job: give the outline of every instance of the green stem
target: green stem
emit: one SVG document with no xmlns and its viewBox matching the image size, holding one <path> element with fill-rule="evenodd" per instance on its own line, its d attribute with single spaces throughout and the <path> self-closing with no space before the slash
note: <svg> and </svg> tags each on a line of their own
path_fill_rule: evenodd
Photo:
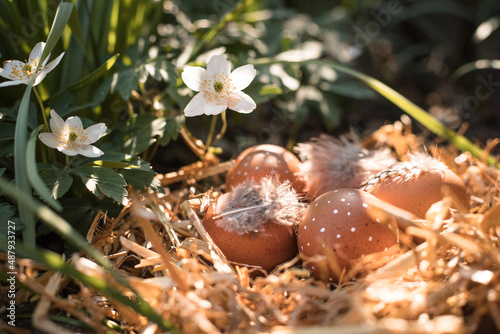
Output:
<svg viewBox="0 0 500 334">
<path fill-rule="evenodd" d="M 40 95 L 36 87 L 32 87 L 39 104 L 43 119 L 45 127 L 46 127 L 46 131 L 50 131 L 50 128 L 48 123 L 47 116 L 45 113 L 45 109 Z M 51 161 L 55 161 L 55 155 L 53 151 L 52 152 L 51 150 L 49 154 L 47 154 L 47 149 L 45 145 L 41 145 L 41 151 L 42 161 L 45 162 Z"/>
<path fill-rule="evenodd" d="M 221 115 L 222 122 L 222 126 L 220 131 L 217 135 L 213 141 L 213 143 L 215 143 L 222 138 L 225 133 L 227 129 L 226 111 L 223 111 Z"/>
<path fill-rule="evenodd" d="M 47 117 L 45 113 L 45 111 L 43 103 L 36 87 L 33 87 L 33 90 L 38 101 L 43 118 L 44 123 L 46 128 L 46 131 L 50 131 L 50 128 L 48 124 Z"/>
<path fill-rule="evenodd" d="M 70 158 L 67 154 L 66 157 L 66 165 L 69 171 L 73 170 L 71 168 L 70 162 Z"/>
<path fill-rule="evenodd" d="M 208 152 L 209 147 L 212 145 L 215 128 L 217 119 L 217 115 L 212 115 L 212 117 L 208 135 L 206 142 L 206 151 Z"/>
</svg>

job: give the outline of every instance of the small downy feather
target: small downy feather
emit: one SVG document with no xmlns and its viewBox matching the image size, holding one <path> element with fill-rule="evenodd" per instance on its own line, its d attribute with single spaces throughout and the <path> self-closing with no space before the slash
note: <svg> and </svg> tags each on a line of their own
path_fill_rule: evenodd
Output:
<svg viewBox="0 0 500 334">
<path fill-rule="evenodd" d="M 295 149 L 303 163 L 301 169 L 300 176 L 307 182 L 306 190 L 309 196 L 316 197 L 330 190 L 341 188 L 357 188 L 372 175 L 385 169 L 397 162 L 388 149 L 370 151 L 362 147 L 356 136 L 350 141 L 345 136 L 338 139 L 324 134 L 317 138 L 314 138 L 309 142 L 298 144 Z"/>
<path fill-rule="evenodd" d="M 424 173 L 438 173 L 442 175 L 448 168 L 445 164 L 436 158 L 423 153 L 416 153 L 414 154 L 408 154 L 409 161 L 399 162 L 389 168 L 378 173 L 372 176 L 360 187 L 362 190 L 369 191 L 375 187 L 381 182 L 383 182 L 389 179 L 393 182 L 397 183 L 409 181 L 418 177 Z"/>
<path fill-rule="evenodd" d="M 258 181 L 248 180 L 240 184 L 234 188 L 224 196 L 220 197 L 215 204 L 214 211 L 217 226 L 225 229 L 230 232 L 235 232 L 239 234 L 260 231 L 264 223 L 271 222 L 283 225 L 294 226 L 298 225 L 304 211 L 305 207 L 299 200 L 298 196 L 291 186 L 289 181 L 281 183 L 275 176 L 269 176 Z"/>
</svg>

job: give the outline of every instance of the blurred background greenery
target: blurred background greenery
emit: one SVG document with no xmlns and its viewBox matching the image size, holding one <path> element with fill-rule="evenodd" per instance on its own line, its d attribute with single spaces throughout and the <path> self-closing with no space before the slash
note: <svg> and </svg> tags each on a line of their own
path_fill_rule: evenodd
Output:
<svg viewBox="0 0 500 334">
<path fill-rule="evenodd" d="M 257 109 L 249 115 L 228 112 L 228 132 L 216 145 L 222 148 L 221 160 L 229 159 L 249 145 L 267 142 L 289 147 L 322 133 L 339 134 L 353 129 L 362 135 L 399 118 L 403 112 L 354 78 L 317 64 L 290 64 L 256 65 L 262 59 L 302 60 L 323 59 L 346 65 L 380 80 L 428 111 L 452 129 L 462 128 L 467 136 L 481 143 L 500 136 L 500 93 L 499 63 L 500 59 L 500 2 L 496 0 L 390 0 L 350 1 L 249 0 L 181 1 L 146 0 L 72 0 L 75 8 L 63 36 L 52 53 L 52 58 L 65 51 L 63 61 L 39 86 L 46 111 L 53 108 L 64 118 L 73 115 L 82 116 L 85 125 L 105 121 L 110 131 L 98 146 L 107 153 L 105 160 L 124 162 L 140 166 L 145 174 L 137 177 L 122 169 L 118 173 L 131 185 L 156 189 L 147 170 L 152 166 L 157 173 L 173 171 L 199 159 L 180 138 L 179 131 L 185 124 L 196 137 L 205 140 L 210 122 L 207 116 L 185 119 L 181 112 L 194 93 L 179 80 L 179 74 L 185 64 L 204 66 L 213 53 L 224 53 L 234 67 L 254 62 L 258 71 L 256 79 L 245 91 L 258 103 Z M 31 49 L 37 42 L 46 40 L 59 0 L 0 0 L 0 60 L 26 59 Z M 14 178 L 12 152 L 16 114 L 24 89 L 14 86 L 0 89 L 0 168 L 5 177 Z M 99 207 L 106 205 L 91 194 L 82 205 L 83 192 L 76 183 L 59 197 L 71 212 L 64 218 L 86 217 L 86 222 L 78 225 L 83 234 Z M 33 97 L 30 130 L 41 124 L 41 116 L 36 114 L 37 104 Z M 55 175 L 45 172 L 48 166 L 41 164 L 37 167 L 49 187 Z M 71 161 L 76 166 L 82 166 L 93 161 L 83 159 Z M 59 167 L 64 168 L 64 157 L 59 157 Z"/>
</svg>

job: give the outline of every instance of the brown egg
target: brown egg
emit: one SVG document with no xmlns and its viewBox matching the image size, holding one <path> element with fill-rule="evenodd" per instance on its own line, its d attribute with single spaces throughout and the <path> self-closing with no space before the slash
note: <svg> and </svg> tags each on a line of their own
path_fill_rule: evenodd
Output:
<svg viewBox="0 0 500 334">
<path fill-rule="evenodd" d="M 250 147 L 243 151 L 237 158 L 233 167 L 228 171 L 226 179 L 226 191 L 229 191 L 237 185 L 248 179 L 252 179 L 257 181 L 264 177 L 271 175 L 276 175 L 281 182 L 286 180 L 290 181 L 294 189 L 299 193 L 303 193 L 305 183 L 297 174 L 300 170 L 300 161 L 294 154 L 279 146 L 267 144 Z"/>
<path fill-rule="evenodd" d="M 298 254 L 295 230 L 304 210 L 303 205 L 299 202 L 298 197 L 289 182 L 282 183 L 276 178 L 267 177 L 257 181 L 247 180 L 235 187 L 232 191 L 221 196 L 209 208 L 203 219 L 203 225 L 215 243 L 229 260 L 235 264 L 261 267 L 269 273 L 275 266 L 293 258 Z"/>
<path fill-rule="evenodd" d="M 399 252 L 398 233 L 397 225 L 394 220 L 386 224 L 369 211 L 369 198 L 373 196 L 360 190 L 345 188 L 327 192 L 311 202 L 299 224 L 297 234 L 299 251 L 307 267 L 316 278 L 332 282 L 338 282 L 340 273 L 344 267 L 348 271 L 357 264 L 361 263 L 366 256 L 375 257 L 377 263 L 371 260 L 370 269 L 374 269 L 378 266 L 385 264 L 393 256 Z"/>
<path fill-rule="evenodd" d="M 448 167 L 438 160 L 429 156 L 419 155 L 414 155 L 409 162 L 401 162 L 382 172 L 372 177 L 362 188 L 378 198 L 388 203 L 403 209 L 412 213 L 418 217 L 423 219 L 428 209 L 435 203 L 443 199 L 444 195 L 443 190 L 449 189 L 456 209 L 469 210 L 469 199 L 465 185 L 459 177 L 451 171 Z"/>
</svg>

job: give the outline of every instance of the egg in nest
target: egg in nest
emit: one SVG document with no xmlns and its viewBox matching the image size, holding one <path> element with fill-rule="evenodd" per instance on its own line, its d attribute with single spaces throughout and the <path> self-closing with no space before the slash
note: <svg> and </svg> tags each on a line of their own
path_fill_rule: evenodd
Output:
<svg viewBox="0 0 500 334">
<path fill-rule="evenodd" d="M 316 278 L 326 281 L 337 283 L 343 270 L 347 272 L 357 265 L 365 266 L 364 258 L 368 256 L 376 259 L 378 261 L 370 261 L 366 268 L 357 268 L 359 274 L 369 269 L 371 270 L 388 262 L 391 258 L 399 253 L 398 228 L 393 218 L 387 223 L 370 211 L 370 194 L 356 189 L 344 188 L 330 191 L 323 194 L 309 204 L 298 226 L 297 237 L 299 251 L 306 266 Z"/>
<path fill-rule="evenodd" d="M 419 218 L 423 219 L 431 205 L 443 199 L 445 194 L 450 195 L 453 200 L 453 208 L 465 211 L 469 211 L 469 198 L 466 187 L 462 180 L 454 173 L 442 162 L 437 159 L 427 155 L 420 153 L 410 155 L 410 160 L 406 162 L 400 162 L 381 172 L 371 177 L 360 189 L 365 190 L 381 200 L 405 210 L 415 215 Z"/>
<path fill-rule="evenodd" d="M 294 154 L 279 146 L 268 144 L 263 144 L 250 147 L 242 152 L 237 158 L 233 166 L 228 172 L 226 178 L 226 191 L 231 191 L 234 187 L 248 179 L 252 179 L 257 181 L 264 177 L 272 175 L 276 177 L 279 181 L 283 182 L 288 180 L 297 193 L 303 193 L 305 183 L 298 174 L 300 171 L 300 161 Z"/>
<path fill-rule="evenodd" d="M 291 259 L 297 255 L 296 228 L 304 210 L 304 206 L 288 181 L 281 182 L 275 177 L 266 177 L 257 181 L 249 179 L 237 185 L 229 192 L 221 196 L 210 206 L 203 219 L 203 225 L 208 233 L 230 262 L 251 267 L 260 267 L 268 273 L 279 264 Z"/>
</svg>

